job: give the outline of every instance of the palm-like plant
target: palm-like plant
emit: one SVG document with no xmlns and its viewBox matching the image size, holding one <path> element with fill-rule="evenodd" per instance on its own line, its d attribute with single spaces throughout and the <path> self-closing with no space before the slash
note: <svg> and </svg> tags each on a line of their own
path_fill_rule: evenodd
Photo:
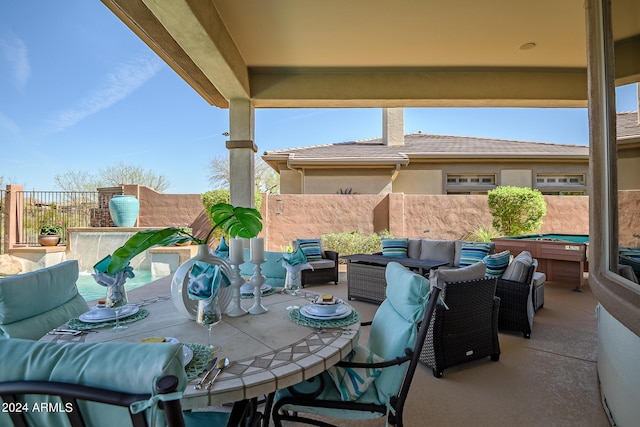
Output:
<svg viewBox="0 0 640 427">
<path fill-rule="evenodd" d="M 249 238 L 256 237 L 262 229 L 262 218 L 258 210 L 254 208 L 236 207 L 226 203 L 219 203 L 211 207 L 210 211 L 214 225 L 205 239 L 199 239 L 178 227 L 170 227 L 162 229 L 152 229 L 138 232 L 126 241 L 124 245 L 114 251 L 112 255 L 107 256 L 94 265 L 94 270 L 99 273 L 114 274 L 126 268 L 134 257 L 153 246 L 167 246 L 177 243 L 184 243 L 190 240 L 198 244 L 206 244 L 214 230 L 219 227 L 231 237 L 238 237 Z"/>
</svg>

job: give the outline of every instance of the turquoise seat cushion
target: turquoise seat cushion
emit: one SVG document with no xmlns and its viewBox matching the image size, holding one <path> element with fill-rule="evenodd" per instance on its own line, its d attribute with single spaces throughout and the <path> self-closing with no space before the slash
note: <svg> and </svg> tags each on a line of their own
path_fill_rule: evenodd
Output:
<svg viewBox="0 0 640 427">
<path fill-rule="evenodd" d="M 397 357 L 404 356 L 406 348 L 414 348 L 417 336 L 417 328 L 416 323 L 422 319 L 426 309 L 429 281 L 421 275 L 412 272 L 398 263 L 391 262 L 386 266 L 385 275 L 387 283 L 386 298 L 377 310 L 372 323 L 367 347 L 372 352 L 384 360 L 392 360 Z M 401 365 L 383 368 L 380 374 L 355 402 L 360 403 L 371 403 L 379 405 L 387 405 L 391 397 L 397 395 L 404 378 L 409 362 Z M 284 405 L 283 409 L 344 419 L 373 419 L 386 415 L 375 412 L 328 408 L 318 408 L 301 405 Z M 343 397 L 326 370 L 321 375 L 325 381 L 321 394 L 315 399 L 341 401 Z M 294 386 L 298 391 L 312 390 L 318 386 L 319 376 Z M 276 400 L 291 395 L 289 389 L 276 392 Z"/>
<path fill-rule="evenodd" d="M 371 351 L 385 360 L 391 360 L 400 356 L 405 356 L 405 348 L 413 348 L 417 335 L 416 323 L 423 318 L 426 308 L 429 281 L 421 275 L 414 273 L 397 263 L 391 261 L 387 266 L 385 274 L 387 284 L 385 300 L 376 311 L 371 327 L 368 346 Z M 397 394 L 408 366 L 408 362 L 402 365 L 385 368 L 377 379 L 373 383 L 377 391 L 379 401 L 387 403 L 392 396 Z"/>
<path fill-rule="evenodd" d="M 366 391 L 369 386 L 382 372 L 382 368 L 364 368 L 350 367 L 332 366 L 327 371 L 333 382 L 340 394 L 341 399 L 345 401 L 352 401 L 356 400 Z M 385 361 L 363 345 L 357 345 L 344 360 L 351 362 L 377 363 Z"/>
<path fill-rule="evenodd" d="M 266 262 L 261 265 L 262 274 L 266 279 L 265 284 L 275 287 L 284 287 L 286 275 L 286 270 L 282 265 L 283 252 L 275 252 L 265 251 L 265 256 Z M 250 262 L 250 249 L 245 247 L 244 252 L 245 262 L 240 265 L 240 274 L 243 276 L 253 276 L 256 265 Z"/>
<path fill-rule="evenodd" d="M 328 408 L 299 405 L 284 405 L 282 408 L 286 410 L 302 412 L 341 419 L 350 419 L 354 420 L 373 419 L 379 418 L 384 415 L 378 412 L 362 411 L 352 411 L 344 409 Z M 323 400 L 340 401 L 341 397 L 328 373 L 325 372 L 320 374 L 323 378 L 325 385 L 322 392 L 316 399 Z M 373 387 L 369 387 L 355 402 L 359 403 L 382 404 L 378 398 L 377 390 Z M 296 389 L 301 390 L 301 388 L 313 390 L 319 387 L 319 375 L 309 381 L 296 385 Z M 292 395 L 288 389 L 282 389 L 277 392 L 275 396 L 276 401 L 284 397 L 288 397 Z"/>
<path fill-rule="evenodd" d="M 407 258 L 408 254 L 408 238 L 381 238 L 382 250 L 382 255 L 388 257 Z"/>
<path fill-rule="evenodd" d="M 55 381 L 79 384 L 132 393 L 150 394 L 158 377 L 166 375 L 175 375 L 179 381 L 178 390 L 183 391 L 187 382 L 183 361 L 182 345 L 165 343 L 153 344 L 129 343 L 65 343 L 43 342 L 18 339 L 5 339 L 0 346 L 0 358 L 5 366 L 12 368 L 0 370 L 0 382 L 13 381 Z M 88 414 L 88 425 L 99 427 L 130 425 L 127 409 L 88 402 L 82 402 L 82 410 Z M 45 425 L 49 427 L 66 426 L 66 414 L 59 414 L 30 412 L 28 416 L 32 425 Z M 45 402 L 58 402 L 56 397 L 28 396 L 30 404 Z M 158 411 L 152 425 L 161 426 L 165 425 L 162 413 Z M 0 413 L 0 425 L 11 425 L 5 413 Z"/>
<path fill-rule="evenodd" d="M 15 338 L 38 339 L 52 329 L 89 310 L 87 303 L 77 290 L 76 283 L 78 276 L 78 265 L 77 260 L 69 260 L 56 265 L 28 273 L 7 277 L 0 280 L 0 329 L 4 335 Z"/>
<path fill-rule="evenodd" d="M 0 279 L 0 324 L 8 324 L 46 312 L 59 306 L 74 298 L 78 294 L 76 283 L 79 273 L 78 260 L 71 260 L 49 267 L 31 272 Z"/>
<path fill-rule="evenodd" d="M 87 304 L 82 295 L 78 294 L 69 301 L 44 313 L 8 324 L 0 325 L 0 332 L 7 337 L 28 339 L 35 340 L 39 339 L 52 329 L 62 325 L 69 320 L 76 317 L 90 309 Z"/>
</svg>

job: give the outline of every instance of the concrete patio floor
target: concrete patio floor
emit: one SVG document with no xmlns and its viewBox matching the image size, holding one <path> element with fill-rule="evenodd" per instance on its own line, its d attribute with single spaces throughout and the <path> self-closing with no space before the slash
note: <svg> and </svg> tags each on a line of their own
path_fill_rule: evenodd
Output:
<svg viewBox="0 0 640 427">
<path fill-rule="evenodd" d="M 545 305 L 537 311 L 530 340 L 518 333 L 504 332 L 499 333 L 501 354 L 499 362 L 493 362 L 488 358 L 446 369 L 442 378 L 434 378 L 429 367 L 420 364 L 416 372 L 405 408 L 405 425 L 410 427 L 511 426 L 603 427 L 610 425 L 601 404 L 596 368 L 597 340 L 595 307 L 597 303 L 587 282 L 581 293 L 573 292 L 574 286 L 557 283 L 545 285 Z M 340 285 L 307 286 L 306 290 L 325 293 L 330 292 L 345 299 L 347 294 L 346 273 L 340 273 Z M 362 313 L 362 319 L 371 319 L 375 312 L 377 305 L 353 300 L 349 302 Z M 356 423 L 340 422 L 341 426 L 385 426 L 383 420 Z M 360 340 L 366 341 L 366 332 Z"/>
<path fill-rule="evenodd" d="M 537 427 L 604 427 L 610 425 L 601 404 L 596 368 L 597 348 L 595 300 L 587 281 L 581 292 L 573 292 L 574 286 L 546 283 L 544 306 L 537 311 L 530 340 L 524 339 L 520 333 L 503 332 L 499 334 L 501 354 L 499 362 L 493 362 L 488 358 L 446 369 L 442 378 L 433 377 L 430 367 L 420 364 L 416 372 L 405 408 L 405 426 L 412 427 L 502 426 Z M 330 293 L 347 300 L 347 272 L 341 272 L 339 284 L 311 285 L 304 290 L 320 293 Z M 354 300 L 348 302 L 361 313 L 361 320 L 371 320 L 378 305 Z M 385 420 L 370 420 L 363 422 L 349 422 L 339 421 L 337 425 L 348 427 L 356 426 L 385 427 Z M 146 297 L 143 287 L 129 292 L 132 301 L 135 297 Z M 367 328 L 363 328 L 360 342 L 367 342 Z M 159 280 L 171 280 L 170 276 Z"/>
</svg>

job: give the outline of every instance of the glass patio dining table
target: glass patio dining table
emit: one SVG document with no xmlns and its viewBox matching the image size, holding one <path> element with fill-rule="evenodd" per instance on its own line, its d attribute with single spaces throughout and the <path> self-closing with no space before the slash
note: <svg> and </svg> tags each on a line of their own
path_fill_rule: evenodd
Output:
<svg viewBox="0 0 640 427">
<path fill-rule="evenodd" d="M 292 308 L 308 305 L 313 294 L 302 290 L 297 296 L 279 292 L 262 297 L 262 304 L 269 310 L 263 314 L 234 317 L 223 315 L 222 321 L 213 327 L 212 342 L 221 347 L 213 356 L 230 358 L 231 365 L 222 371 L 209 391 L 204 387 L 197 391 L 194 387 L 202 376 L 201 371 L 207 360 L 200 360 L 197 372 L 191 376 L 182 400 L 183 409 L 196 409 L 258 397 L 300 382 L 322 372 L 347 355 L 357 343 L 360 325 L 358 313 L 354 310 L 353 323 L 343 327 L 316 327 L 318 322 L 300 322 L 298 318 L 290 316 Z M 139 304 L 146 317 L 127 323 L 128 329 L 112 333 L 111 327 L 94 328 L 92 332 L 75 335 L 45 335 L 41 341 L 104 342 L 138 342 L 149 337 L 173 337 L 185 344 L 202 348 L 207 341 L 207 329 L 178 311 L 171 298 L 171 284 L 169 276 L 128 292 L 130 304 Z M 242 308 L 248 309 L 253 303 L 253 299 L 241 299 Z"/>
</svg>

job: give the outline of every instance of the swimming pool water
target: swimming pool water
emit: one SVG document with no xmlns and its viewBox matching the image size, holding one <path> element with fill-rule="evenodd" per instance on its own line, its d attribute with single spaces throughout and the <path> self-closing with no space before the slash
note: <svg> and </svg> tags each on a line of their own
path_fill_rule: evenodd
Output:
<svg viewBox="0 0 640 427">
<path fill-rule="evenodd" d="M 95 282 L 94 278 L 87 272 L 81 272 L 77 282 L 78 291 L 86 301 L 92 301 L 98 299 L 104 299 L 106 295 L 106 287 L 102 286 Z M 134 270 L 135 277 L 127 280 L 125 284 L 126 290 L 129 291 L 148 283 L 159 279 L 166 276 L 154 276 L 151 274 L 151 270 Z"/>
</svg>

